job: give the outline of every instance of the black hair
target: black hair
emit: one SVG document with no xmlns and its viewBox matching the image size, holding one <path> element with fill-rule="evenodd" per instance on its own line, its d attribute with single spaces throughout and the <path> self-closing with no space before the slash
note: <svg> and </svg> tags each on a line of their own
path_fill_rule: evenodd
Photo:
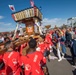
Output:
<svg viewBox="0 0 76 75">
<path fill-rule="evenodd" d="M 3 61 L 3 59 L 0 63 L 0 70 L 2 70 L 3 69 L 5 65 Z"/>
<path fill-rule="evenodd" d="M 19 39 L 17 38 L 16 38 L 15 41 Z"/>
<path fill-rule="evenodd" d="M 30 40 L 34 38 L 33 37 L 29 37 Z"/>
<path fill-rule="evenodd" d="M 5 37 L 4 40 L 5 41 L 8 39 L 10 42 L 10 38 L 9 37 Z"/>
<path fill-rule="evenodd" d="M 40 35 L 41 38 L 44 39 L 45 39 L 45 36 L 44 35 Z"/>
<path fill-rule="evenodd" d="M 36 40 L 35 39 L 31 39 L 28 43 L 30 48 L 35 48 L 37 44 Z"/>
<path fill-rule="evenodd" d="M 5 44 L 5 48 L 9 48 L 11 45 L 11 41 L 7 41 Z"/>
</svg>

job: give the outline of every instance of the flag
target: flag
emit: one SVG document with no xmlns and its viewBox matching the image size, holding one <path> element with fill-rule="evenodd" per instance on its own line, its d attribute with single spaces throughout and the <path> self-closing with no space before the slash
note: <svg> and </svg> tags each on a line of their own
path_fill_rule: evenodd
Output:
<svg viewBox="0 0 76 75">
<path fill-rule="evenodd" d="M 8 5 L 12 12 L 15 12 L 15 8 L 14 5 Z"/>
<path fill-rule="evenodd" d="M 31 7 L 34 7 L 34 1 L 32 0 L 30 0 Z"/>
</svg>

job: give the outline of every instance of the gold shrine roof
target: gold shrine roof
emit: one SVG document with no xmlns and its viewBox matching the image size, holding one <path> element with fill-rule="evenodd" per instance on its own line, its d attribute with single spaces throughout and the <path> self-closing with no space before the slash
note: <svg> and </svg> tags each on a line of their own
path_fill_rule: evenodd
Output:
<svg viewBox="0 0 76 75">
<path fill-rule="evenodd" d="M 39 9 L 35 6 L 35 7 L 28 8 L 14 13 L 12 13 L 12 18 L 17 22 L 24 20 L 28 20 L 30 18 L 35 18 L 33 17 L 40 19 L 38 20 L 42 20 L 42 14 Z"/>
</svg>

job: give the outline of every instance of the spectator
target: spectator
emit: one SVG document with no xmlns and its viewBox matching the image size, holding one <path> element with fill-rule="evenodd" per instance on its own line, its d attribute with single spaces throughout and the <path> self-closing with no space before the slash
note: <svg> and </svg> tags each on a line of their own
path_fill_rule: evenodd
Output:
<svg viewBox="0 0 76 75">
<path fill-rule="evenodd" d="M 0 40 L 4 42 L 4 38 L 2 34 L 0 34 Z"/>
<path fill-rule="evenodd" d="M 76 65 L 76 35 L 74 35 L 74 39 L 72 40 L 71 49 L 72 59 L 73 65 Z"/>
<path fill-rule="evenodd" d="M 69 30 L 68 28 L 65 34 L 66 41 L 66 45 L 70 47 L 71 42 L 72 38 L 72 36 Z"/>
</svg>

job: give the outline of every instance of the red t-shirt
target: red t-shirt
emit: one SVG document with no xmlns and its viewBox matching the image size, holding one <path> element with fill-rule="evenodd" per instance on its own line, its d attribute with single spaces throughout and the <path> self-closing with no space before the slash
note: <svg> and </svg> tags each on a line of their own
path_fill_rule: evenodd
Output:
<svg viewBox="0 0 76 75">
<path fill-rule="evenodd" d="M 50 30 L 50 34 L 52 35 L 54 31 L 52 30 Z"/>
<path fill-rule="evenodd" d="M 5 66 L 0 70 L 0 75 L 6 75 Z M 3 62 L 3 55 L 0 55 L 0 63 Z"/>
<path fill-rule="evenodd" d="M 4 55 L 0 55 L 0 62 L 2 62 L 3 56 Z"/>
<path fill-rule="evenodd" d="M 51 38 L 49 33 L 47 36 L 46 34 L 45 41 L 46 42 L 52 45 L 52 43 Z"/>
<path fill-rule="evenodd" d="M 23 56 L 21 57 L 21 61 L 22 61 L 25 67 L 25 75 L 44 75 L 43 71 L 41 67 L 41 65 L 45 64 L 46 62 L 46 60 L 42 53 L 38 51 L 34 52 L 30 54 L 26 55 L 28 56 Z"/>
<path fill-rule="evenodd" d="M 45 40 L 45 42 L 47 49 L 51 48 L 49 47 L 53 45 L 53 44 L 51 40 L 50 35 L 46 35 Z"/>
<path fill-rule="evenodd" d="M 27 45 L 27 43 L 25 43 L 21 45 L 20 48 L 20 53 L 22 56 L 22 51 Z"/>
<path fill-rule="evenodd" d="M 43 41 L 42 43 L 39 43 L 38 48 L 41 49 L 37 51 L 39 51 L 43 53 L 44 53 L 46 49 L 46 45 Z"/>
<path fill-rule="evenodd" d="M 3 58 L 5 65 L 6 71 L 6 75 L 15 75 L 13 74 L 17 75 L 20 75 L 21 70 L 20 65 L 20 56 L 18 52 L 13 51 L 11 52 L 6 52 L 3 57 Z"/>
</svg>

